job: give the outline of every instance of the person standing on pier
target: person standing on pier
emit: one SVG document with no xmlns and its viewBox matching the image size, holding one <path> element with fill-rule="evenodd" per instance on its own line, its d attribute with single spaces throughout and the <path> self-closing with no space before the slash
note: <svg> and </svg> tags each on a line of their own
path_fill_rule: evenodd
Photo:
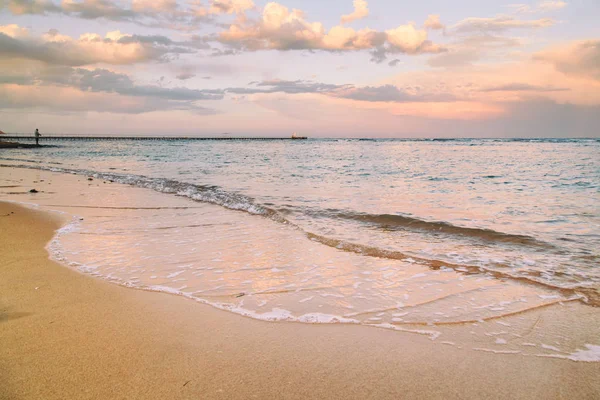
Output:
<svg viewBox="0 0 600 400">
<path fill-rule="evenodd" d="M 39 137 L 43 136 L 40 134 L 38 129 L 36 128 L 35 132 L 35 136 L 36 146 L 39 146 Z"/>
</svg>

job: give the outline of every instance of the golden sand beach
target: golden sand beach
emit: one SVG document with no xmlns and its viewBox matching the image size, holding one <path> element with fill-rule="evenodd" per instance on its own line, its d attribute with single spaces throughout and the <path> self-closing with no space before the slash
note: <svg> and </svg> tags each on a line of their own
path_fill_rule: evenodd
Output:
<svg viewBox="0 0 600 400">
<path fill-rule="evenodd" d="M 405 399 L 496 398 L 592 399 L 600 397 L 600 364 L 557 359 L 481 353 L 436 344 L 423 336 L 351 325 L 315 325 L 258 321 L 202 305 L 181 297 L 126 288 L 84 275 L 49 260 L 44 246 L 62 222 L 54 216 L 10 203 L 0 203 L 0 344 L 0 399 L 223 399 L 273 398 L 290 399 Z"/>
</svg>

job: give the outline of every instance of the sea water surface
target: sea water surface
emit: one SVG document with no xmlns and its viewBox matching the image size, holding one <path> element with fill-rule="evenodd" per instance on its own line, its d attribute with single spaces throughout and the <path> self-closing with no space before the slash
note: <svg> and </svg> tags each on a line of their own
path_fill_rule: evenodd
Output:
<svg viewBox="0 0 600 400">
<path fill-rule="evenodd" d="M 505 320 L 517 315 L 526 330 L 526 311 L 574 301 L 596 307 L 600 302 L 600 141 L 592 139 L 570 140 L 460 140 L 162 141 L 56 142 L 60 147 L 0 152 L 0 164 L 38 172 L 38 182 L 48 173 L 73 175 L 58 191 L 45 190 L 33 202 L 85 217 L 63 230 L 52 246 L 56 258 L 81 270 L 129 286 L 177 293 L 257 319 L 311 322 L 357 323 L 440 336 L 440 326 L 493 321 L 513 326 L 518 322 Z M 1 197 L 18 200 L 24 186 L 6 179 Z M 508 340 L 497 332 L 482 332 L 480 336 L 502 347 Z M 550 347 L 567 346 L 558 339 Z M 520 347 L 532 344 L 524 340 Z"/>
</svg>

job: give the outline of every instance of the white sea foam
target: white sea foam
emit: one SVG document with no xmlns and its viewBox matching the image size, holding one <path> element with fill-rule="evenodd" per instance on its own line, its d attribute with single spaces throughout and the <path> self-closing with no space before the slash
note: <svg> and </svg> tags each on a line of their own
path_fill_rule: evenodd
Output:
<svg viewBox="0 0 600 400">
<path fill-rule="evenodd" d="M 600 362 L 600 345 L 585 344 L 586 349 L 578 349 L 574 352 L 570 354 L 566 355 L 560 354 L 535 354 L 535 356 L 541 357 L 545 357 L 567 359 L 572 361 L 589 362 Z"/>
<path fill-rule="evenodd" d="M 516 350 L 498 350 L 483 348 L 474 348 L 473 350 L 479 351 L 488 352 L 496 354 L 520 354 L 523 352 Z"/>
<path fill-rule="evenodd" d="M 555 351 L 561 352 L 561 350 L 556 347 L 551 345 L 547 345 L 542 343 L 541 346 L 542 348 Z"/>
<path fill-rule="evenodd" d="M 319 313 L 308 313 L 310 314 L 305 314 L 295 319 L 300 322 L 315 323 L 349 323 L 356 324 L 360 322 L 358 320 L 346 318 L 334 315 L 325 314 Z"/>
<path fill-rule="evenodd" d="M 177 271 L 172 273 L 171 273 L 166 276 L 166 278 L 173 278 L 185 272 L 186 271 Z"/>
</svg>

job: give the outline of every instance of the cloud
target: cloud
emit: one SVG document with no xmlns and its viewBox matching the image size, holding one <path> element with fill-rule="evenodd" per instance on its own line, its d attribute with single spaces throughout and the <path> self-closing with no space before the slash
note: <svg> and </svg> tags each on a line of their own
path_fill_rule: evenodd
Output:
<svg viewBox="0 0 600 400">
<path fill-rule="evenodd" d="M 514 38 L 499 36 L 488 34 L 475 35 L 463 36 L 459 37 L 459 40 L 447 46 L 447 52 L 442 53 L 429 58 L 428 64 L 433 67 L 443 67 L 447 68 L 462 67 L 476 62 L 485 56 L 492 56 L 500 54 L 501 57 L 505 57 L 502 53 L 511 48 L 521 46 L 520 40 Z"/>
<path fill-rule="evenodd" d="M 380 129 L 383 121 L 394 118 L 397 124 L 400 120 L 394 117 L 410 118 L 414 117 L 438 120 L 452 120 L 487 119 L 497 116 L 503 112 L 502 108 L 494 105 L 489 105 L 477 102 L 461 101 L 452 102 L 451 106 L 446 102 L 392 101 L 362 101 L 340 97 L 305 94 L 292 95 L 288 94 L 273 95 L 269 94 L 253 96 L 253 102 L 281 114 L 300 120 L 306 120 L 306 115 L 311 115 L 310 124 L 313 130 L 313 124 L 331 111 L 335 110 L 332 120 L 328 121 L 331 126 L 338 128 L 344 125 L 348 118 L 353 118 L 363 115 L 350 125 L 352 132 L 360 125 L 365 127 L 370 124 L 371 133 L 381 133 Z M 396 133 L 406 127 L 396 126 Z M 369 118 L 363 119 L 368 114 Z"/>
<path fill-rule="evenodd" d="M 41 61 L 51 64 L 77 66 L 89 65 L 99 63 L 116 64 L 130 64 L 149 61 L 157 61 L 166 60 L 169 54 L 191 53 L 195 51 L 194 47 L 198 47 L 198 43 L 185 43 L 181 45 L 164 36 L 155 35 L 149 36 L 124 34 L 118 31 L 109 32 L 103 37 L 97 34 L 91 33 L 82 34 L 77 40 L 66 36 L 53 29 L 49 31 L 40 37 L 31 37 L 27 31 L 14 25 L 0 26 L 0 56 L 4 58 L 21 58 Z"/>
<path fill-rule="evenodd" d="M 196 113 L 205 113 L 209 110 L 196 104 L 199 101 L 212 101 L 224 99 L 223 90 L 202 90 L 179 87 L 164 87 L 157 85 L 141 85 L 134 82 L 128 75 L 103 69 L 89 69 L 57 66 L 50 67 L 42 64 L 35 64 L 28 69 L 22 68 L 15 70 L 15 65 L 10 66 L 9 72 L 0 70 L 3 77 L 0 81 L 0 92 L 4 92 L 6 97 L 0 103 L 6 108 L 21 108 L 42 107 L 66 111 L 105 111 L 127 113 L 148 112 L 158 110 L 185 110 Z M 103 102 L 109 97 L 115 103 L 124 109 L 109 107 Z M 56 98 L 56 104 L 52 105 L 49 97 L 52 92 Z M 33 96 L 30 102 L 26 102 L 26 92 Z M 76 100 L 80 104 L 70 104 Z M 96 109 L 97 101 L 100 109 Z"/>
<path fill-rule="evenodd" d="M 501 63 L 484 63 L 440 70 L 436 69 L 400 73 L 385 82 L 400 88 L 419 87 L 419 92 L 410 89 L 410 93 L 425 93 L 450 95 L 456 97 L 456 102 L 465 101 L 490 105 L 506 109 L 512 104 L 522 104 L 524 108 L 532 99 L 552 101 L 558 104 L 572 104 L 578 106 L 600 106 L 600 80 L 594 79 L 588 74 L 566 74 L 556 69 L 552 63 L 528 58 L 510 61 L 505 60 Z"/>
<path fill-rule="evenodd" d="M 390 51 L 397 50 L 402 53 L 415 54 L 423 52 L 438 52 L 437 47 L 427 40 L 427 34 L 425 30 L 416 29 L 412 23 L 407 25 L 403 25 L 391 30 L 386 30 L 387 40 L 390 45 Z"/>
<path fill-rule="evenodd" d="M 534 59 L 540 61 L 547 62 L 551 64 L 559 71 L 566 74 L 580 77 L 589 78 L 600 81 L 600 40 L 595 39 L 579 41 L 557 46 L 535 54 Z"/>
<path fill-rule="evenodd" d="M 337 84 L 300 80 L 265 80 L 251 83 L 246 86 L 211 90 L 187 89 L 139 82 L 127 75 L 108 70 L 65 67 L 44 68 L 31 72 L 9 60 L 9 65 L 0 65 L 0 108 L 10 110 L 3 113 L 5 120 L 21 109 L 50 110 L 55 113 L 98 111 L 125 113 L 154 112 L 147 118 L 156 118 L 159 110 L 167 110 L 163 118 L 173 121 L 191 113 L 204 114 L 214 112 L 203 108 L 209 102 L 244 100 L 227 111 L 214 129 L 227 130 L 241 119 L 248 124 L 241 129 L 257 129 L 262 125 L 253 125 L 246 115 L 262 115 L 261 120 L 291 119 L 280 127 L 286 129 L 307 120 L 306 127 L 313 130 L 322 125 L 324 134 L 336 128 L 348 134 L 356 132 L 384 134 L 437 134 L 443 132 L 449 135 L 526 136 L 596 135 L 600 108 L 600 82 L 583 76 L 560 73 L 551 62 L 530 60 L 496 65 L 484 64 L 463 69 L 418 71 L 398 73 L 395 79 L 384 84 L 361 86 Z M 33 62 L 21 63 L 30 67 L 44 64 Z M 171 115 L 174 109 L 183 111 Z"/>
<path fill-rule="evenodd" d="M 440 22 L 440 16 L 438 15 L 429 15 L 427 19 L 424 24 L 424 28 L 434 30 L 439 30 L 444 29 L 445 25 Z"/>
<path fill-rule="evenodd" d="M 449 28 L 442 27 L 446 36 L 454 39 L 452 43 L 445 46 L 446 52 L 432 57 L 427 61 L 429 65 L 435 67 L 463 67 L 474 63 L 485 57 L 488 61 L 494 58 L 503 59 L 514 57 L 514 51 L 509 48 L 522 46 L 524 40 L 517 38 L 504 36 L 506 31 L 518 29 L 536 29 L 550 27 L 556 23 L 553 19 L 546 18 L 531 20 L 523 20 L 510 16 L 501 15 L 496 17 L 486 18 L 473 17 L 464 19 Z M 430 17 L 426 22 L 436 27 L 439 20 Z"/>
<path fill-rule="evenodd" d="M 490 18 L 477 18 L 473 17 L 464 19 L 451 27 L 451 30 L 456 33 L 469 33 L 478 32 L 485 33 L 506 31 L 512 29 L 530 29 L 550 27 L 555 24 L 554 20 L 549 18 L 545 18 L 534 20 L 519 20 L 510 16 L 497 16 Z"/>
<path fill-rule="evenodd" d="M 552 11 L 561 9 L 567 6 L 567 3 L 563 1 L 543 1 L 539 3 L 538 4 L 538 9 L 541 11 Z"/>
<path fill-rule="evenodd" d="M 137 114 L 157 111 L 176 110 L 182 110 L 203 115 L 214 114 L 215 111 L 189 103 L 175 102 L 159 98 L 134 97 L 102 92 L 85 92 L 71 87 L 0 85 L 0 109 L 4 110 L 17 109 L 23 109 L 57 113 L 88 112 L 105 112 L 123 114 Z"/>
<path fill-rule="evenodd" d="M 362 101 L 363 102 L 393 102 L 397 103 L 418 102 L 452 102 L 456 100 L 454 96 L 441 93 L 426 93 L 414 88 L 407 88 L 401 89 L 393 85 L 369 86 L 359 87 L 349 84 L 340 85 L 300 80 L 293 81 L 285 80 L 267 80 L 269 81 L 251 82 L 250 87 L 242 88 L 229 88 L 225 89 L 225 93 L 242 94 L 246 95 L 255 94 L 272 94 L 276 93 L 295 94 L 318 94 L 334 98 Z"/>
<path fill-rule="evenodd" d="M 212 0 L 209 13 L 216 14 L 224 13 L 227 14 L 242 14 L 249 10 L 253 9 L 255 6 L 252 0 Z"/>
<path fill-rule="evenodd" d="M 9 10 L 13 15 L 34 14 L 39 14 L 43 15 L 49 12 L 60 12 L 60 7 L 55 5 L 51 0 L 10 0 L 3 4 L 7 6 Z M 0 8 L 2 8 L 1 4 Z"/>
<path fill-rule="evenodd" d="M 551 12 L 559 10 L 567 6 L 567 3 L 563 1 L 549 0 L 551 1 L 544 1 L 538 2 L 535 6 L 531 6 L 526 4 L 512 4 L 508 6 L 513 9 L 515 13 L 525 14 L 528 13 L 538 13 Z"/>
<path fill-rule="evenodd" d="M 341 88 L 337 91 L 330 94 L 335 97 L 370 102 L 393 102 L 397 103 L 420 102 L 451 102 L 457 100 L 454 96 L 447 94 L 431 94 L 413 90 L 412 93 L 406 89 L 401 89 L 396 86 L 388 84 L 389 85 L 376 86 L 354 87 Z"/>
<path fill-rule="evenodd" d="M 468 65 L 480 59 L 480 50 L 469 48 L 461 48 L 453 49 L 451 48 L 448 52 L 431 57 L 427 62 L 431 67 L 459 67 Z"/>
<path fill-rule="evenodd" d="M 152 18 L 158 18 L 161 13 L 172 12 L 177 8 L 177 4 L 175 0 L 133 0 L 131 4 L 131 8 L 125 8 L 118 2 L 110 0 L 62 0 L 57 4 L 49 0 L 9 0 L 5 2 L 10 12 L 14 15 L 34 14 L 43 15 L 51 13 L 61 14 L 84 19 L 105 19 L 115 21 L 133 21 L 137 19 L 149 17 Z"/>
<path fill-rule="evenodd" d="M 173 110 L 206 111 L 195 102 L 221 100 L 227 95 L 237 99 L 247 95 L 270 95 L 275 94 L 295 96 L 318 95 L 329 98 L 368 103 L 421 103 L 432 102 L 441 103 L 455 101 L 455 97 L 441 93 L 429 93 L 413 87 L 401 89 L 392 85 L 357 87 L 353 85 L 341 85 L 299 80 L 293 81 L 276 79 L 250 83 L 247 87 L 234 87 L 223 89 L 202 90 L 179 87 L 164 87 L 160 85 L 141 85 L 134 82 L 128 75 L 103 69 L 90 69 L 66 67 L 50 67 L 42 65 L 39 69 L 22 72 L 24 68 L 16 69 L 12 66 L 5 71 L 0 70 L 0 88 L 17 88 L 15 96 L 9 95 L 2 104 L 8 108 L 26 108 L 23 93 L 49 93 L 52 87 L 57 95 L 67 94 L 69 98 L 75 98 L 85 103 L 86 93 L 93 99 L 99 99 L 98 93 L 114 96 L 118 104 L 131 103 L 133 108 L 120 111 L 127 113 L 133 113 L 154 111 L 159 103 L 164 109 Z M 62 105 L 65 111 L 85 110 L 82 105 L 67 105 L 68 101 L 57 103 Z M 140 109 L 141 103 L 134 98 L 141 98 L 149 106 Z M 32 105 L 48 105 L 37 99 L 32 101 Z M 53 109 L 57 111 L 60 107 L 57 104 Z M 178 78 L 187 80 L 187 75 Z"/>
<path fill-rule="evenodd" d="M 94 69 L 76 68 L 61 66 L 49 66 L 41 64 L 33 68 L 26 69 L 24 72 L 14 71 L 14 66 L 9 67 L 15 72 L 0 71 L 5 76 L 4 83 L 19 83 L 28 85 L 45 86 L 51 85 L 75 88 L 85 92 L 99 92 L 114 93 L 126 96 L 133 96 L 162 98 L 166 100 L 180 101 L 221 100 L 224 96 L 224 90 L 200 90 L 181 87 L 170 88 L 154 85 L 140 85 L 135 83 L 129 75 L 100 68 Z"/>
<path fill-rule="evenodd" d="M 364 0 L 354 0 L 353 5 L 355 10 L 350 14 L 341 16 L 341 24 L 351 23 L 352 22 L 367 17 L 369 14 L 368 3 Z"/>
<path fill-rule="evenodd" d="M 61 5 L 62 11 L 66 14 L 85 19 L 94 19 L 103 18 L 116 21 L 129 20 L 135 17 L 135 13 L 134 10 L 122 8 L 109 0 L 86 0 L 82 1 L 66 0 L 62 0 Z"/>
<path fill-rule="evenodd" d="M 178 9 L 178 5 L 176 0 L 132 0 L 131 10 L 136 13 L 143 14 L 166 13 L 175 14 Z"/>
<path fill-rule="evenodd" d="M 254 51 L 271 49 L 282 50 L 310 50 L 343 51 L 372 50 L 374 59 L 381 62 L 388 53 L 404 53 L 409 54 L 434 53 L 443 51 L 442 47 L 427 40 L 427 31 L 415 28 L 413 24 L 404 25 L 383 32 L 370 29 L 355 30 L 351 28 L 342 26 L 335 26 L 327 32 L 322 23 L 306 21 L 303 11 L 295 9 L 291 10 L 280 4 L 272 2 L 265 6 L 259 19 L 254 21 L 245 19 L 236 21 L 225 31 L 220 33 L 218 41 L 237 50 L 245 50 Z"/>
<path fill-rule="evenodd" d="M 81 68 L 71 69 L 68 81 L 69 85 L 80 89 L 84 91 L 116 93 L 122 95 L 161 98 L 168 100 L 181 101 L 185 102 L 203 100 L 220 100 L 224 96 L 222 90 L 204 90 L 190 89 L 183 87 L 169 88 L 153 85 L 136 85 L 128 75 L 117 73 L 104 69 L 85 70 Z"/>
<path fill-rule="evenodd" d="M 233 87 L 222 89 L 203 90 L 180 87 L 164 87 L 160 85 L 141 85 L 134 82 L 128 75 L 99 68 L 95 69 L 75 68 L 63 66 L 48 66 L 40 63 L 38 69 L 31 69 L 25 72 L 16 65 L 11 65 L 4 71 L 0 68 L 0 84 L 9 84 L 36 87 L 53 87 L 75 89 L 84 93 L 103 93 L 128 97 L 140 97 L 148 99 L 160 99 L 169 103 L 169 109 L 186 109 L 195 110 L 195 101 L 210 101 L 221 100 L 227 95 L 260 95 L 272 94 L 303 95 L 309 94 L 322 95 L 328 97 L 374 103 L 381 102 L 405 103 L 414 102 L 448 102 L 457 100 L 452 96 L 441 93 L 429 93 L 413 87 L 401 89 L 392 85 L 358 87 L 353 85 L 343 85 L 301 80 L 290 81 L 277 79 L 253 82 L 246 87 Z M 196 76 L 189 71 L 185 71 L 176 78 L 183 80 Z"/>
<path fill-rule="evenodd" d="M 310 81 L 298 80 L 294 81 L 274 79 L 275 80 L 270 80 L 250 83 L 251 87 L 241 88 L 228 88 L 224 90 L 228 93 L 241 94 L 253 94 L 276 93 L 298 94 L 315 93 L 327 94 L 348 86 L 349 85 L 342 85 L 328 84 Z"/>
<path fill-rule="evenodd" d="M 444 52 L 445 48 L 428 40 L 426 29 L 420 29 L 411 23 L 380 31 L 367 28 L 356 30 L 342 24 L 326 30 L 322 23 L 308 21 L 303 11 L 296 9 L 290 9 L 276 2 L 269 2 L 262 9 L 258 18 L 249 18 L 245 12 L 257 9 L 252 0 L 211 0 L 207 6 L 196 0 L 183 5 L 173 0 L 133 0 L 129 8 L 114 0 L 64 0 L 59 4 L 41 0 L 10 0 L 1 4 L 15 14 L 39 14 L 56 13 L 84 19 L 105 19 L 121 22 L 134 22 L 145 26 L 184 30 L 198 29 L 200 21 L 217 23 L 213 16 L 233 14 L 237 17 L 224 31 L 197 38 L 198 43 L 208 47 L 208 42 L 218 42 L 223 46 L 213 49 L 213 56 L 234 55 L 244 51 L 275 50 L 319 50 L 335 52 L 369 50 L 374 61 L 381 62 L 390 54 L 415 54 Z M 356 0 L 354 12 L 341 18 L 346 23 L 368 16 L 368 3 L 364 0 Z M 435 15 L 427 24 L 429 29 L 437 29 L 439 21 L 435 22 Z"/>
<path fill-rule="evenodd" d="M 26 28 L 21 27 L 15 24 L 10 24 L 8 25 L 0 26 L 0 33 L 10 37 L 13 38 L 25 38 L 29 37 L 29 30 Z"/>
<path fill-rule="evenodd" d="M 546 92 L 567 91 L 571 89 L 551 86 L 545 86 L 533 85 L 525 83 L 510 83 L 502 85 L 484 88 L 480 89 L 481 92 L 490 92 L 507 91 L 511 91 L 516 92 L 516 91 L 539 92 Z"/>
<path fill-rule="evenodd" d="M 255 6 L 252 0 L 210 0 L 208 6 L 204 6 L 200 1 L 192 1 L 183 5 L 174 0 L 132 0 L 129 7 L 125 6 L 123 1 L 109 0 L 62 0 L 57 4 L 49 0 L 5 0 L 0 3 L 0 9 L 6 8 L 14 15 L 35 14 L 33 15 L 60 14 L 72 17 L 92 20 L 101 19 L 120 22 L 131 22 L 146 26 L 185 30 L 195 30 L 199 28 L 199 22 L 211 22 L 211 17 L 226 14 L 232 14 L 241 15 Z"/>
<path fill-rule="evenodd" d="M 529 97 L 520 101 L 506 102 L 455 101 L 450 106 L 446 103 L 428 103 L 360 102 L 351 100 L 308 94 L 294 95 L 261 95 L 252 101 L 274 113 L 270 119 L 289 118 L 289 122 L 284 128 L 292 126 L 301 126 L 307 119 L 307 114 L 312 116 L 304 129 L 314 132 L 319 131 L 330 136 L 333 131 L 343 137 L 368 135 L 382 137 L 414 136 L 433 137 L 575 137 L 590 136 L 598 137 L 599 133 L 596 128 L 600 123 L 600 105 L 583 105 L 535 97 Z"/>
<path fill-rule="evenodd" d="M 176 79 L 181 80 L 187 80 L 195 77 L 197 75 L 191 72 L 183 72 L 177 75 L 176 74 Z"/>
<path fill-rule="evenodd" d="M 112 92 L 127 96 L 138 96 L 162 98 L 168 100 L 181 101 L 185 102 L 203 100 L 221 100 L 224 96 L 223 91 L 219 90 L 205 90 L 191 89 L 183 87 L 167 88 L 154 85 L 136 85 L 129 76 L 102 69 L 96 69 L 91 71 L 79 68 L 74 70 L 71 79 L 70 83 L 85 91 L 95 91 Z"/>
<path fill-rule="evenodd" d="M 497 120 L 493 120 L 479 127 L 489 132 L 494 131 L 505 135 L 508 131 L 512 137 L 599 137 L 597 128 L 600 124 L 600 105 L 580 105 L 569 103 L 560 103 L 552 100 L 540 98 L 532 98 L 522 102 L 508 104 L 505 115 Z"/>
</svg>

